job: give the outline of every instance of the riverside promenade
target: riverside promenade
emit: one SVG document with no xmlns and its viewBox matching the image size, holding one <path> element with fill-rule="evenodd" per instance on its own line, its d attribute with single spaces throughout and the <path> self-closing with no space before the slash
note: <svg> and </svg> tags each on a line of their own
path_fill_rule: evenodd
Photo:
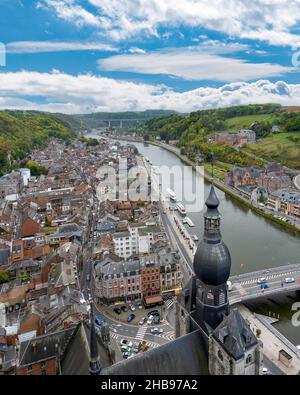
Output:
<svg viewBox="0 0 300 395">
<path fill-rule="evenodd" d="M 287 223 L 279 219 L 274 216 L 274 212 L 266 207 L 262 207 L 247 198 L 238 190 L 229 186 L 222 181 L 218 179 L 214 178 L 214 183 L 217 188 L 221 190 L 226 194 L 239 201 L 245 205 L 258 214 L 270 220 L 275 223 L 299 236 L 300 236 L 300 220 L 295 219 L 295 218 L 281 213 L 281 216 L 285 217 L 291 221 L 291 223 Z M 165 149 L 173 153 L 183 161 L 183 162 L 192 167 L 197 171 L 197 165 L 193 162 L 185 155 L 181 154 L 179 149 L 176 147 L 165 143 L 159 142 L 149 141 L 148 143 L 152 144 Z M 212 179 L 212 175 L 204 169 L 204 172 L 197 172 L 204 177 L 204 179 L 210 182 Z M 300 185 L 300 175 L 298 180 Z"/>
<path fill-rule="evenodd" d="M 248 308 L 241 304 L 237 306 L 238 308 L 244 318 L 247 319 L 254 334 L 259 330 L 260 332 L 259 338 L 263 344 L 263 354 L 286 375 L 297 375 L 300 371 L 300 350 L 295 346 L 270 324 L 268 318 L 251 312 Z M 289 354 L 292 358 L 291 368 L 286 366 L 279 360 L 279 350 L 283 350 Z"/>
</svg>

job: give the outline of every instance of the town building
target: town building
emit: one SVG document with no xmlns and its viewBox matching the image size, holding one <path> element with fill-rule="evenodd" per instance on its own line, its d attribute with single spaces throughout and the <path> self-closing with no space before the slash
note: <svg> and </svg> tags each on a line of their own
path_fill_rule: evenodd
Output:
<svg viewBox="0 0 300 395">
<path fill-rule="evenodd" d="M 111 375 L 134 375 L 138 374 L 153 375 L 174 375 L 178 374 L 211 375 L 222 374 L 235 375 L 261 374 L 263 357 L 262 344 L 255 336 L 251 330 L 249 323 L 245 320 L 237 309 L 229 309 L 227 281 L 230 275 L 231 261 L 230 253 L 226 245 L 222 240 L 220 230 L 220 214 L 218 210 L 219 202 L 213 185 L 206 203 L 207 209 L 205 216 L 205 227 L 203 239 L 199 244 L 194 259 L 194 269 L 195 275 L 182 293 L 176 305 L 176 339 L 162 346 L 102 370 L 100 374 Z"/>
<path fill-rule="evenodd" d="M 120 261 L 119 257 L 111 255 L 103 257 L 103 259 L 94 263 L 93 268 L 93 273 L 95 281 L 95 295 L 100 302 L 110 303 L 122 300 L 124 301 L 141 300 L 142 296 L 141 275 L 140 263 L 139 259 L 133 259 L 126 261 Z"/>
</svg>

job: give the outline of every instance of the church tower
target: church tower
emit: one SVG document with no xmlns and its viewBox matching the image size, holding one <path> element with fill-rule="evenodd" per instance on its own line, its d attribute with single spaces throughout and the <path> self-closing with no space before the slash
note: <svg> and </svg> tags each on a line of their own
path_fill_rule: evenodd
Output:
<svg viewBox="0 0 300 395">
<path fill-rule="evenodd" d="M 227 281 L 230 275 L 231 261 L 230 253 L 226 245 L 222 240 L 220 229 L 220 222 L 221 216 L 218 209 L 220 203 L 216 194 L 213 184 L 206 202 L 207 210 L 204 216 L 205 228 L 203 238 L 199 244 L 194 259 L 194 270 L 197 280 L 197 284 L 195 314 L 195 319 L 205 333 L 209 335 L 212 333 L 229 313 L 229 306 Z"/>
</svg>

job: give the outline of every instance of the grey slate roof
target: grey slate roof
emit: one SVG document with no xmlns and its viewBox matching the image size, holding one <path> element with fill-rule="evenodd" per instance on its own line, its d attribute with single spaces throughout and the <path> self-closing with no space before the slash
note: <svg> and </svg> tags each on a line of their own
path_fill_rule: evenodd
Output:
<svg viewBox="0 0 300 395">
<path fill-rule="evenodd" d="M 77 329 L 76 325 L 68 329 L 53 333 L 44 335 L 21 343 L 20 348 L 20 366 L 25 366 L 30 365 L 36 362 L 45 360 L 56 356 L 58 352 L 58 344 L 62 353 L 63 353 L 69 342 Z"/>
<path fill-rule="evenodd" d="M 4 248 L 6 249 L 0 249 L 0 266 L 7 264 L 10 253 L 10 249 L 8 248 Z"/>
<path fill-rule="evenodd" d="M 101 374 L 106 375 L 208 375 L 207 360 L 201 334 L 199 330 L 197 330 L 168 343 L 143 353 L 137 355 L 131 359 L 123 361 L 103 370 Z"/>
<path fill-rule="evenodd" d="M 225 351 L 229 354 L 236 360 L 240 359 L 244 354 L 245 351 L 258 343 L 257 339 L 251 330 L 249 325 L 236 308 L 230 311 L 230 313 L 220 324 L 214 331 L 212 335 L 219 343 L 221 343 Z"/>
</svg>

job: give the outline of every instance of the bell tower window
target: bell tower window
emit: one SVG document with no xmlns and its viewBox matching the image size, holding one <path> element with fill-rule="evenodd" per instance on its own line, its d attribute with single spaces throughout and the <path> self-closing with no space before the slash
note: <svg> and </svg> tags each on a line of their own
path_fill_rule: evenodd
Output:
<svg viewBox="0 0 300 395">
<path fill-rule="evenodd" d="M 210 305 L 214 304 L 214 296 L 212 292 L 210 290 L 207 294 L 207 304 L 211 304 Z"/>
</svg>

